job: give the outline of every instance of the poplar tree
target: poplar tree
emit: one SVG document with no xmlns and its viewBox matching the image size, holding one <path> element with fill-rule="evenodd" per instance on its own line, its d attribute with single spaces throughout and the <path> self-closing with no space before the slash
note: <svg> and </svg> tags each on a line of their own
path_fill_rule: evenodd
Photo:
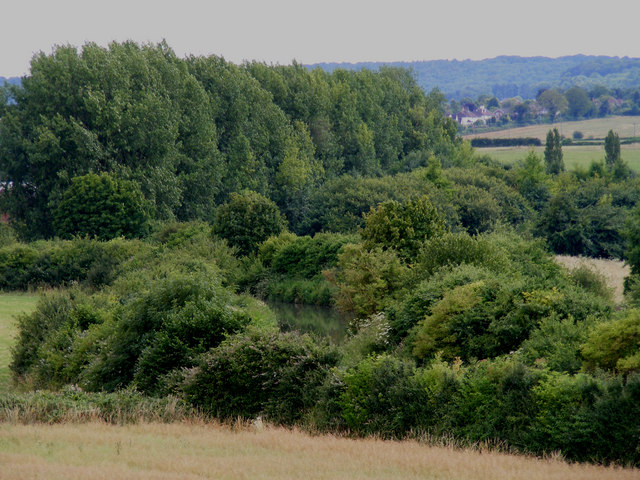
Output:
<svg viewBox="0 0 640 480">
<path fill-rule="evenodd" d="M 558 174 L 565 171 L 561 141 L 560 135 L 556 127 L 555 129 L 549 131 L 546 138 L 546 144 L 544 154 L 546 169 L 547 174 Z"/>
</svg>

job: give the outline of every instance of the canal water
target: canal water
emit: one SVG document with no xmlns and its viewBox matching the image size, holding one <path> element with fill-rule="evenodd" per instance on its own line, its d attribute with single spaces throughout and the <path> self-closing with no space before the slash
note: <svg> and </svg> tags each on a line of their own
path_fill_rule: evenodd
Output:
<svg viewBox="0 0 640 480">
<path fill-rule="evenodd" d="M 317 335 L 329 338 L 330 342 L 334 344 L 338 344 L 342 342 L 346 336 L 349 323 L 349 318 L 341 314 L 334 309 L 327 307 L 274 302 L 267 302 L 268 305 L 274 312 L 281 329 L 284 331 L 298 331 L 302 333 L 313 333 Z"/>
</svg>

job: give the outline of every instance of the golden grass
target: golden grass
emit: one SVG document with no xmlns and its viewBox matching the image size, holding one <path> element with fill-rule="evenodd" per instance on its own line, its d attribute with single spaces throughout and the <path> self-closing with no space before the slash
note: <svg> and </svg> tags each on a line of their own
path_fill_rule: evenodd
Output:
<svg viewBox="0 0 640 480">
<path fill-rule="evenodd" d="M 635 131 L 635 135 L 640 135 L 640 116 L 615 116 L 605 118 L 577 121 L 560 122 L 552 124 L 533 125 L 490 132 L 475 134 L 465 135 L 464 139 L 479 138 L 510 138 L 529 137 L 538 138 L 544 142 L 547 134 L 550 129 L 557 128 L 562 135 L 571 138 L 574 131 L 580 131 L 584 134 L 584 139 L 593 138 L 603 139 L 610 129 L 617 132 L 621 138 L 633 137 Z"/>
<path fill-rule="evenodd" d="M 34 308 L 40 295 L 31 293 L 4 293 L 0 295 L 0 392 L 7 391 L 9 387 L 10 379 L 10 374 L 8 366 L 11 358 L 10 350 L 16 331 L 15 316 L 24 312 L 31 312 Z"/>
<path fill-rule="evenodd" d="M 617 303 L 622 303 L 623 299 L 624 280 L 630 273 L 630 268 L 623 260 L 599 259 L 562 255 L 556 255 L 556 261 L 567 269 L 572 270 L 581 266 L 585 265 L 593 269 L 602 275 L 606 281 L 608 286 L 613 292 L 613 300 Z"/>
<path fill-rule="evenodd" d="M 300 432 L 267 427 L 263 429 L 239 429 L 203 423 L 146 424 L 119 426 L 92 423 L 86 424 L 38 425 L 0 424 L 0 477 L 4 480 L 27 479 L 234 479 L 335 479 L 508 480 L 571 480 L 584 479 L 615 480 L 640 479 L 640 470 L 567 463 L 556 459 L 541 459 L 497 453 L 426 446 L 412 441 L 396 442 L 371 439 L 354 440 L 329 436 L 313 437 Z"/>
</svg>

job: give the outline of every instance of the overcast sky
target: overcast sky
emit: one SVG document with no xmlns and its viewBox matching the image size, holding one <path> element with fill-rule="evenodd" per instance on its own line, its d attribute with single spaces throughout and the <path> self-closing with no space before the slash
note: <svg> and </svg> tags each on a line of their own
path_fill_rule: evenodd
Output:
<svg viewBox="0 0 640 480">
<path fill-rule="evenodd" d="M 612 0 L 593 2 L 586 0 L 441 0 L 437 1 L 389 0 L 383 3 L 372 0 L 252 0 L 216 1 L 174 0 L 170 2 L 141 0 L 6 0 L 0 10 L 0 76 L 27 75 L 31 57 L 38 52 L 50 53 L 54 45 L 82 45 L 89 41 L 104 45 L 112 41 L 160 42 L 164 38 L 179 56 L 216 54 L 234 62 L 257 60 L 288 65 L 293 59 L 302 63 L 450 59 L 483 59 L 499 55 L 544 56 L 554 57 L 579 53 L 618 56 L 640 57 L 640 29 L 637 24 L 640 8 L 639 0 Z"/>
</svg>

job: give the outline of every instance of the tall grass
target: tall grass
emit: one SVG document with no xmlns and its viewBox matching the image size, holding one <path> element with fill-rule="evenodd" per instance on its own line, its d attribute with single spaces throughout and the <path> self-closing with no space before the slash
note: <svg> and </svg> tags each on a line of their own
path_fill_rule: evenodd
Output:
<svg viewBox="0 0 640 480">
<path fill-rule="evenodd" d="M 147 423 L 121 426 L 99 423 L 48 425 L 0 425 L 0 476 L 5 480 L 45 478 L 52 480 L 88 478 L 97 479 L 289 479 L 338 480 L 342 479 L 501 480 L 627 480 L 640 478 L 639 470 L 566 463 L 557 458 L 538 459 L 479 450 L 465 450 L 444 446 L 427 446 L 414 441 L 385 441 L 374 439 L 354 440 L 332 436 L 313 437 L 302 432 L 255 426 L 234 427 L 198 421 L 169 424 Z"/>
</svg>

